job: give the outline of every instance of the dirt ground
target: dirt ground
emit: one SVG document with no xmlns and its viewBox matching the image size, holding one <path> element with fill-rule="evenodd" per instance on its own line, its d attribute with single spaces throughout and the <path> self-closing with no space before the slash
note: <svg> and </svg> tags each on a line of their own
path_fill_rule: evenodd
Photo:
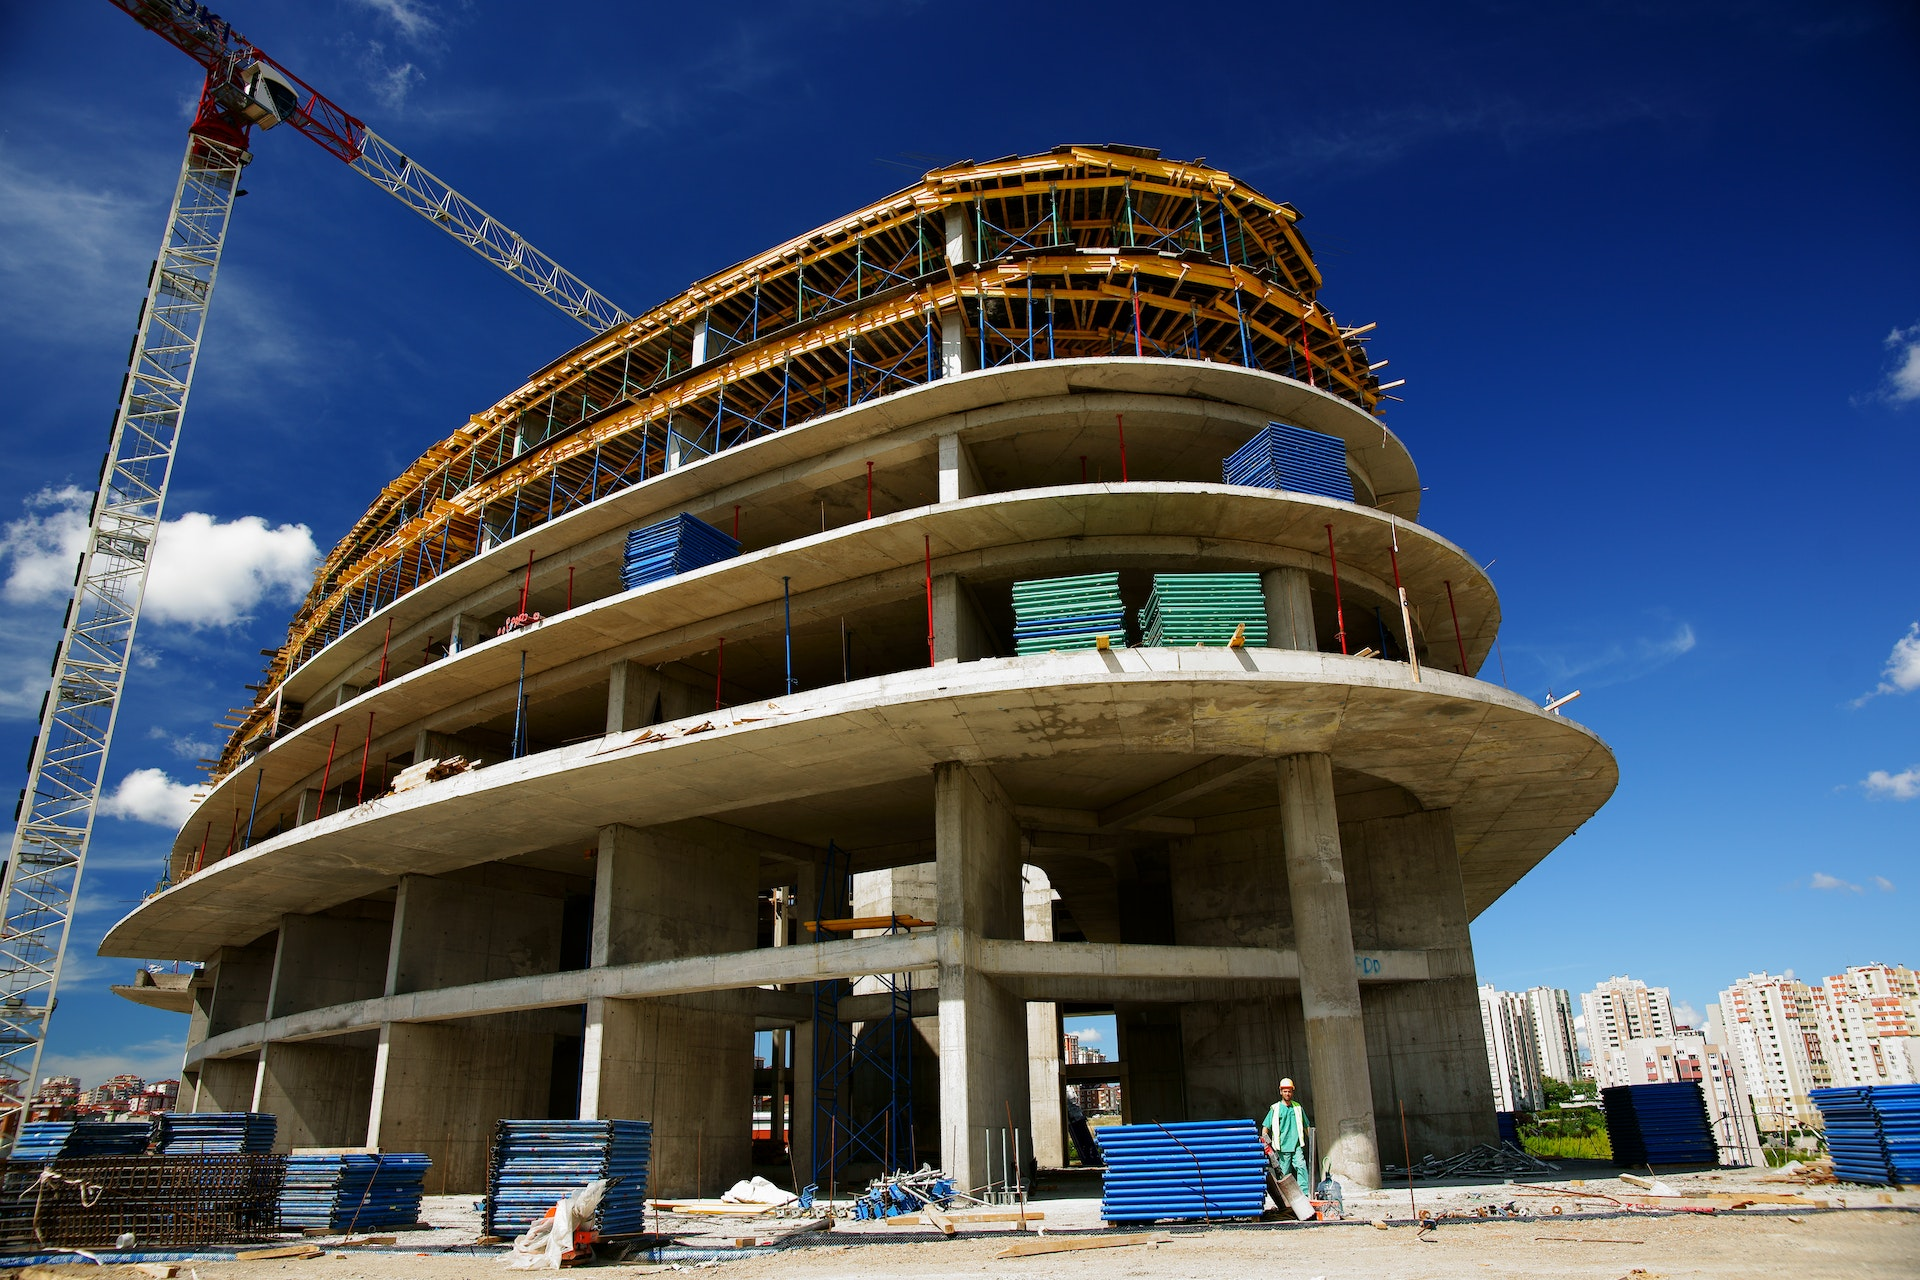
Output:
<svg viewBox="0 0 1920 1280">
<path fill-rule="evenodd" d="M 1802 1195 L 1831 1207 L 1791 1205 L 1718 1210 L 1710 1214 L 1645 1213 L 1621 1207 L 1646 1195 L 1603 1168 L 1564 1167 L 1551 1175 L 1416 1185 L 1413 1207 L 1438 1222 L 1424 1230 L 1414 1224 L 1405 1187 L 1349 1196 L 1348 1221 L 1300 1224 L 1282 1221 L 1104 1232 L 1148 1236 L 1153 1243 L 1003 1258 L 1006 1247 L 1103 1239 L 1096 1179 L 1060 1177 L 1033 1204 L 1046 1217 L 1042 1231 L 976 1224 L 949 1240 L 927 1229 L 854 1222 L 797 1234 L 792 1219 L 663 1218 L 659 1229 L 683 1247 L 734 1252 L 727 1261 L 631 1262 L 604 1269 L 621 1274 L 708 1271 L 743 1280 L 832 1280 L 903 1275 L 922 1280 L 968 1277 L 1073 1280 L 1077 1277 L 1274 1277 L 1286 1280 L 1452 1280 L 1457 1277 L 1677 1280 L 1683 1276 L 1763 1280 L 1913 1280 L 1920 1275 L 1920 1191 L 1782 1184 L 1762 1170 L 1662 1172 L 1670 1190 L 1689 1196 L 1762 1192 Z M 322 1254 L 304 1260 L 179 1263 L 178 1280 L 436 1280 L 516 1274 L 500 1249 L 477 1246 L 473 1197 L 430 1197 L 425 1215 L 434 1229 L 401 1234 L 395 1248 L 372 1249 L 321 1239 Z M 138 1276 L 131 1268 L 82 1264 L 30 1269 L 20 1280 L 52 1280 L 56 1276 Z M 755 1244 L 789 1235 L 778 1251 L 736 1250 L 737 1240 Z"/>
</svg>

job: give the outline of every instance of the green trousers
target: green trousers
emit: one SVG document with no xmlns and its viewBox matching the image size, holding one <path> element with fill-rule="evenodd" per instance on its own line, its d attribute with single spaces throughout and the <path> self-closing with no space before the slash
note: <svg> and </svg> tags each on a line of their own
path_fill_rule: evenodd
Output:
<svg viewBox="0 0 1920 1280">
<path fill-rule="evenodd" d="M 1306 1166 L 1304 1148 L 1294 1148 L 1287 1150 L 1276 1150 L 1274 1157 L 1275 1178 L 1284 1178 L 1290 1174 L 1294 1176 L 1302 1194 L 1311 1194 L 1312 1187 Z"/>
</svg>

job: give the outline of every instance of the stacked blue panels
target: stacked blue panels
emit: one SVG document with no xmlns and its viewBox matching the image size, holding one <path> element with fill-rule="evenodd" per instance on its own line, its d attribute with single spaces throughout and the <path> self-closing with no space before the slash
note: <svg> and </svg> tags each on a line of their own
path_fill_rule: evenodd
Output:
<svg viewBox="0 0 1920 1280">
<path fill-rule="evenodd" d="M 157 1122 L 158 1153 L 164 1155 L 223 1154 L 266 1154 L 272 1151 L 277 1132 L 277 1119 L 272 1113 L 166 1113 Z"/>
<path fill-rule="evenodd" d="M 1108 1222 L 1259 1217 L 1265 1206 L 1267 1161 L 1255 1121 L 1239 1120 L 1114 1126 L 1099 1129 L 1098 1140 L 1105 1163 L 1101 1216 Z"/>
<path fill-rule="evenodd" d="M 629 590 L 718 562 L 739 554 L 739 542 L 704 522 L 684 513 L 676 517 L 632 532 L 628 536 L 622 575 L 623 586 Z"/>
<path fill-rule="evenodd" d="M 1351 501 L 1356 499 L 1347 467 L 1345 445 L 1341 438 L 1273 421 L 1250 441 L 1223 462 L 1223 478 L 1230 485 L 1289 490 Z"/>
<path fill-rule="evenodd" d="M 651 1123 L 631 1120 L 500 1120 L 495 1128 L 484 1222 L 486 1235 L 520 1236 L 555 1204 L 599 1178 L 614 1179 L 598 1209 L 599 1231 L 604 1237 L 642 1233 L 651 1140 Z"/>
<path fill-rule="evenodd" d="M 1119 590 L 1119 574 L 1113 572 L 1069 577 L 1014 582 L 1011 595 L 1015 614 L 1015 650 L 1017 655 L 1097 648 L 1099 636 L 1106 636 L 1111 647 L 1125 646 L 1125 609 Z"/>
<path fill-rule="evenodd" d="M 1496 1111 L 1497 1134 L 1501 1142 L 1510 1143 L 1517 1147 L 1522 1145 L 1518 1131 L 1516 1113 L 1509 1111 Z"/>
<path fill-rule="evenodd" d="M 152 1124 L 144 1120 L 123 1122 L 83 1120 L 59 1122 L 47 1121 L 30 1123 L 22 1127 L 10 1155 L 13 1161 L 44 1163 L 57 1159 L 137 1155 L 145 1152 L 151 1139 Z"/>
<path fill-rule="evenodd" d="M 1609 1087 L 1601 1091 L 1615 1166 L 1713 1164 L 1719 1155 L 1700 1085 L 1695 1081 Z"/>
<path fill-rule="evenodd" d="M 337 1231 L 359 1231 L 410 1227 L 419 1222 L 425 1175 L 432 1163 L 425 1154 L 296 1154 L 288 1157 L 284 1189 L 281 1198 L 281 1225 L 287 1229 L 319 1228 Z"/>
<path fill-rule="evenodd" d="M 1154 574 L 1153 587 L 1140 619 L 1142 645 L 1148 647 L 1229 644 L 1237 629 L 1243 629 L 1242 642 L 1247 645 L 1264 646 L 1268 640 L 1265 598 L 1259 573 Z"/>
<path fill-rule="evenodd" d="M 1920 1183 L 1920 1085 L 1891 1086 L 1841 1087 L 1813 1090 L 1809 1096 L 1820 1110 L 1835 1176 L 1843 1181 L 1873 1185 Z"/>
</svg>

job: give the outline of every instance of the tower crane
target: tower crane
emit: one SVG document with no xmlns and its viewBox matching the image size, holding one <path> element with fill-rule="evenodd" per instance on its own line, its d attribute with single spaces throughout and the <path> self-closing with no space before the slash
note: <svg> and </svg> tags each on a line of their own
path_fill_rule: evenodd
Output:
<svg viewBox="0 0 1920 1280">
<path fill-rule="evenodd" d="M 207 315 L 252 130 L 289 125 L 529 289 L 597 334 L 632 317 L 460 194 L 238 33 L 230 23 L 191 0 L 109 0 L 145 27 L 194 58 L 206 72 L 158 259 L 150 274 L 64 624 L 0 889 L 0 1122 L 26 1107 L 36 1084 L 145 586 Z"/>
</svg>

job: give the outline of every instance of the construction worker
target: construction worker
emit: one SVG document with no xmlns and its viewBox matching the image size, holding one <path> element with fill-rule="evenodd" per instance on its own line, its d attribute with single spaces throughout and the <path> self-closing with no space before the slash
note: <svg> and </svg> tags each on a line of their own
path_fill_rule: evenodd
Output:
<svg viewBox="0 0 1920 1280">
<path fill-rule="evenodd" d="M 1272 1154 L 1272 1165 L 1276 1182 L 1291 1174 L 1304 1195 L 1311 1186 L 1306 1160 L 1307 1122 L 1303 1107 L 1294 1100 L 1295 1086 L 1291 1078 L 1283 1078 L 1279 1084 L 1280 1100 L 1268 1111 L 1261 1128 L 1262 1136 Z"/>
</svg>

